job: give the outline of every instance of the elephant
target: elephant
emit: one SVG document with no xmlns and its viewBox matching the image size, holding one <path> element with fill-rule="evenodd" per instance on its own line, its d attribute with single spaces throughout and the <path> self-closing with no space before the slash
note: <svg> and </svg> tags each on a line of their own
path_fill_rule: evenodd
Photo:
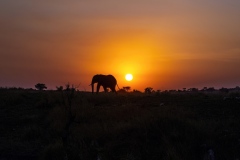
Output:
<svg viewBox="0 0 240 160">
<path fill-rule="evenodd" d="M 112 92 L 113 92 L 117 93 L 115 89 L 116 85 L 117 85 L 117 81 L 114 76 L 110 75 L 106 75 L 99 74 L 95 75 L 94 75 L 92 79 L 92 81 L 90 85 L 92 86 L 92 93 L 94 93 L 94 83 L 97 83 L 97 89 L 96 93 L 98 93 L 101 85 L 102 86 L 103 86 L 105 92 L 107 92 L 107 88 L 110 88 Z"/>
</svg>

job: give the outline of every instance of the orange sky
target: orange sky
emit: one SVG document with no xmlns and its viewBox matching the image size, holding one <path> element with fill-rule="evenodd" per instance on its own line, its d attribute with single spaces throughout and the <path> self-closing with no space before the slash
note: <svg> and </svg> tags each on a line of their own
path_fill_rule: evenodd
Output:
<svg viewBox="0 0 240 160">
<path fill-rule="evenodd" d="M 210 1 L 204 0 L 199 1 L 179 0 L 172 2 L 153 0 L 124 0 L 120 1 L 108 0 L 99 1 L 95 0 L 83 1 L 72 0 L 68 1 L 59 0 L 39 1 L 22 0 L 21 2 L 14 0 L 9 0 L 4 2 L 0 0 L 0 86 L 32 87 L 39 82 L 44 83 L 50 88 L 55 89 L 55 86 L 63 85 L 67 83 L 80 84 L 80 90 L 91 90 L 89 85 L 94 74 L 113 74 L 117 79 L 120 87 L 129 86 L 133 89 L 144 90 L 147 86 L 162 90 L 169 89 L 179 89 L 193 87 L 201 88 L 205 86 L 212 87 L 234 87 L 240 84 L 240 32 L 239 10 L 240 4 L 239 0 L 214 0 Z M 132 73 L 134 77 L 133 81 L 127 82 L 124 77 L 128 73 Z"/>
</svg>

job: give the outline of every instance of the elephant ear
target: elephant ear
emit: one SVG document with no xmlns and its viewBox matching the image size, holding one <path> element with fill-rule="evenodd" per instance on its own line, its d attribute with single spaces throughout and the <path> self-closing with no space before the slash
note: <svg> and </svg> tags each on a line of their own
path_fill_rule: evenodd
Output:
<svg viewBox="0 0 240 160">
<path fill-rule="evenodd" d="M 92 78 L 91 84 L 92 86 L 95 82 L 96 84 L 97 76 L 98 75 L 94 75 Z"/>
<path fill-rule="evenodd" d="M 97 75 L 94 75 L 92 79 L 92 83 L 96 83 L 101 81 L 102 78 L 100 74 L 95 74 Z"/>
</svg>

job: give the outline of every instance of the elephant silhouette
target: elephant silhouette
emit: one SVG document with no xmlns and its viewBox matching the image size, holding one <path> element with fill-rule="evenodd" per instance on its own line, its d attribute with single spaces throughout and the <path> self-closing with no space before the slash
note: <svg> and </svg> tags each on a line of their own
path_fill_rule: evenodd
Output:
<svg viewBox="0 0 240 160">
<path fill-rule="evenodd" d="M 114 76 L 110 75 L 106 75 L 99 74 L 95 75 L 94 75 L 92 79 L 92 81 L 90 85 L 92 86 L 92 93 L 94 93 L 94 84 L 97 83 L 97 89 L 96 93 L 98 93 L 100 88 L 101 85 L 106 93 L 107 92 L 107 88 L 110 88 L 112 92 L 113 92 L 117 93 L 115 89 L 116 85 L 117 85 L 117 81 Z"/>
</svg>

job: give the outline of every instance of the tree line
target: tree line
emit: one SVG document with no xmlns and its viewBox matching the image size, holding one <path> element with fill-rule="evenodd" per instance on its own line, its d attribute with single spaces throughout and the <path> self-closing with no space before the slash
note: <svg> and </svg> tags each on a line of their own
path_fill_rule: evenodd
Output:
<svg viewBox="0 0 240 160">
<path fill-rule="evenodd" d="M 144 89 L 144 93 L 150 94 L 153 93 L 168 92 L 172 93 L 177 92 L 211 92 L 218 91 L 227 93 L 230 91 L 240 91 L 240 87 L 238 86 L 234 87 L 236 88 L 227 88 L 223 87 L 219 89 L 217 89 L 213 87 L 203 87 L 202 89 L 194 88 L 184 88 L 176 90 L 163 90 L 163 91 L 159 89 L 155 90 L 151 87 L 147 87 Z M 31 88 L 12 87 L 0 87 L 0 90 L 7 90 L 5 89 L 12 90 L 41 90 L 39 91 L 47 90 L 47 88 L 46 84 L 42 83 L 37 83 L 35 86 L 36 89 Z M 68 90 L 72 90 L 72 89 L 76 90 L 79 86 L 70 85 L 70 83 L 68 83 L 64 85 L 66 86 L 56 86 L 56 90 L 59 91 Z M 142 93 L 142 92 L 136 89 L 134 89 L 132 90 L 130 86 L 125 86 L 121 88 L 116 92 L 125 93 L 133 92 L 136 93 Z"/>
</svg>

